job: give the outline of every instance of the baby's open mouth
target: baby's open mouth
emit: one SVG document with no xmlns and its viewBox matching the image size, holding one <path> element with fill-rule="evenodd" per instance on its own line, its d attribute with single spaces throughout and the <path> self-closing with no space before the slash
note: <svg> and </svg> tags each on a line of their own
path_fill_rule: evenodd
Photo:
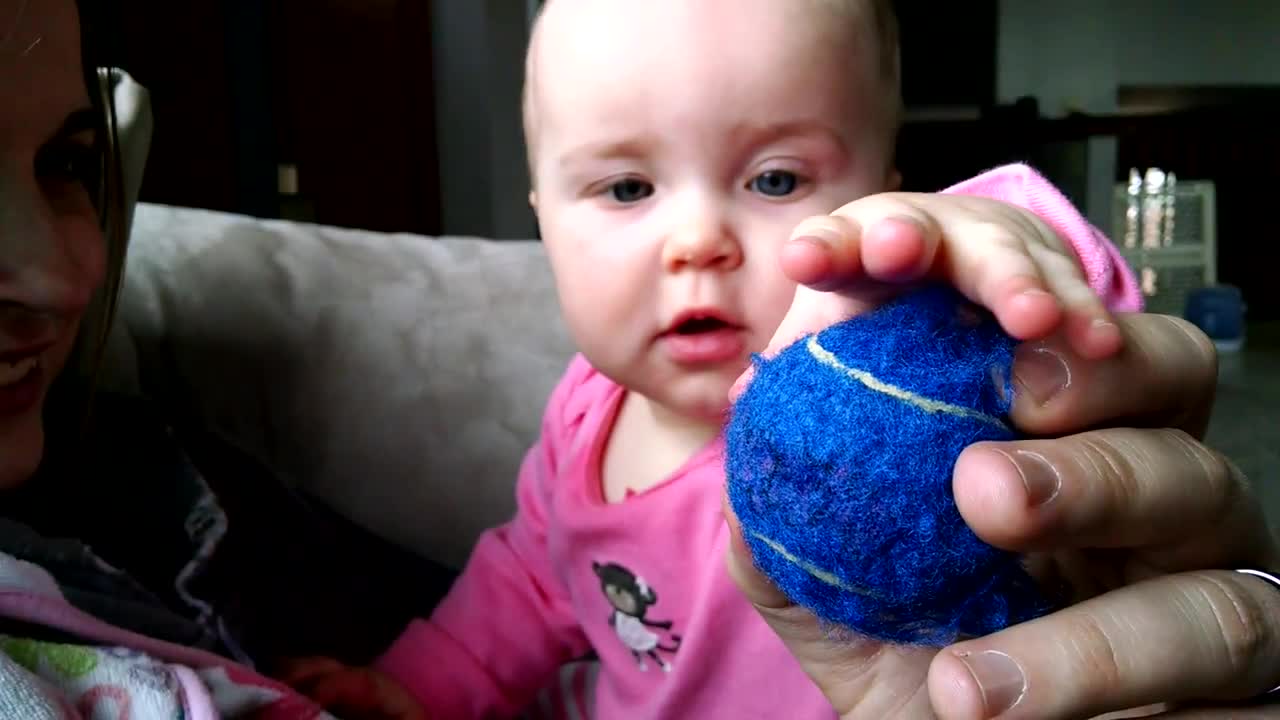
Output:
<svg viewBox="0 0 1280 720">
<path fill-rule="evenodd" d="M 731 328 L 730 324 L 719 318 L 707 316 L 691 318 L 680 323 L 673 328 L 672 332 L 679 335 L 691 335 L 698 334 Z"/>
</svg>

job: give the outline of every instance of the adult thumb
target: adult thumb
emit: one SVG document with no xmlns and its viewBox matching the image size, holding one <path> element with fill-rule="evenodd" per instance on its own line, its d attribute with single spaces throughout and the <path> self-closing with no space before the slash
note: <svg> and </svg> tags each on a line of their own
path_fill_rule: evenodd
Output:
<svg viewBox="0 0 1280 720">
<path fill-rule="evenodd" d="M 933 717 L 927 693 L 922 690 L 933 649 L 888 649 L 876 641 L 851 635 L 839 636 L 823 626 L 811 612 L 793 603 L 764 575 L 754 566 L 749 548 L 743 539 L 740 526 L 726 498 L 724 512 L 730 535 L 727 563 L 732 580 L 821 691 L 841 718 L 848 719 L 899 717 Z"/>
<path fill-rule="evenodd" d="M 750 550 L 743 538 L 740 524 L 733 511 L 726 492 L 722 499 L 722 508 L 729 532 L 729 547 L 727 555 L 728 572 L 734 582 L 749 601 L 759 609 L 781 610 L 792 605 L 788 598 L 762 573 L 755 567 Z"/>
</svg>

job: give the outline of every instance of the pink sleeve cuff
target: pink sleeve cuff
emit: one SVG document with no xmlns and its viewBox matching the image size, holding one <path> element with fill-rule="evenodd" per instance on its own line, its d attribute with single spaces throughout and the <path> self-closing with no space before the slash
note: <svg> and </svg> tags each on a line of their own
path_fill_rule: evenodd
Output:
<svg viewBox="0 0 1280 720">
<path fill-rule="evenodd" d="M 426 652 L 434 644 L 438 643 L 438 633 L 428 623 L 417 620 L 413 620 L 385 653 L 374 661 L 374 667 L 399 682 L 416 695 L 419 677 L 424 671 Z"/>
<path fill-rule="evenodd" d="M 1016 205 L 1034 213 L 1056 231 L 1074 251 L 1091 287 L 1111 310 L 1119 312 L 1137 312 L 1142 310 L 1143 298 L 1136 278 L 1116 246 L 1086 220 L 1065 196 L 1038 172 L 1024 164 L 1011 164 L 994 169 L 949 188 L 943 192 L 986 197 Z"/>
</svg>

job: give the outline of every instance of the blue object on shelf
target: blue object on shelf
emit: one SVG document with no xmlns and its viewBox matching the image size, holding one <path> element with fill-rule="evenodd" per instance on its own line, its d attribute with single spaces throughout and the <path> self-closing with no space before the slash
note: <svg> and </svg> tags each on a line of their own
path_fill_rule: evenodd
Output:
<svg viewBox="0 0 1280 720">
<path fill-rule="evenodd" d="M 1245 307 L 1241 291 L 1236 287 L 1228 285 L 1217 285 L 1194 290 L 1188 296 L 1184 313 L 1184 317 L 1203 331 L 1221 349 L 1228 350 L 1237 349 L 1243 344 Z"/>
</svg>

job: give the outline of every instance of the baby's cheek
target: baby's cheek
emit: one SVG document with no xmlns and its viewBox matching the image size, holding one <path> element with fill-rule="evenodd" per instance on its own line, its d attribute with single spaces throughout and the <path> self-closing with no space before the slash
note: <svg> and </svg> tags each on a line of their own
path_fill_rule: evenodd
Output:
<svg viewBox="0 0 1280 720">
<path fill-rule="evenodd" d="M 754 316 L 750 320 L 762 327 L 767 327 L 771 334 L 780 324 L 794 300 L 798 285 L 783 273 L 780 262 L 775 257 L 769 266 L 759 268 L 752 272 L 744 285 L 745 300 L 748 304 L 748 312 Z"/>
</svg>

